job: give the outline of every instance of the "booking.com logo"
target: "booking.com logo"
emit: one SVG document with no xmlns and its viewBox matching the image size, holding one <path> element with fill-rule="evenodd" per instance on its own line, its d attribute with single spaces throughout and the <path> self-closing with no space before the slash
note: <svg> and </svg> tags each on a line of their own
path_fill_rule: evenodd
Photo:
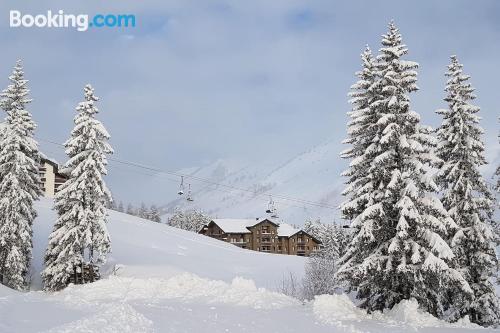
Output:
<svg viewBox="0 0 500 333">
<path fill-rule="evenodd" d="M 48 10 L 46 14 L 30 15 L 32 14 L 23 14 L 17 10 L 10 10 L 10 27 L 28 27 L 49 28 L 75 28 L 79 31 L 87 31 L 90 27 L 101 28 L 118 28 L 135 27 L 136 22 L 135 15 L 129 14 L 97 14 L 91 17 L 86 14 L 65 14 L 63 10 L 59 10 L 55 12 Z"/>
</svg>

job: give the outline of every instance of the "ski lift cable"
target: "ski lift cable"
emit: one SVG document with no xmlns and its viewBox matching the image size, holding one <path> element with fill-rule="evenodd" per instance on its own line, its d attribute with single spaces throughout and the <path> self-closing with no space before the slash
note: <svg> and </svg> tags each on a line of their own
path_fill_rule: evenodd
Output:
<svg viewBox="0 0 500 333">
<path fill-rule="evenodd" d="M 251 193 L 258 197 L 267 196 L 269 194 L 259 194 L 254 190 L 216 182 L 209 179 L 177 172 L 168 171 L 134 162 L 122 160 L 116 158 L 108 157 L 107 160 L 115 162 L 121 164 L 135 167 L 140 168 L 158 173 L 160 173 L 187 179 L 195 180 L 209 184 L 239 191 Z M 329 205 L 323 204 L 318 202 L 276 194 L 273 194 L 272 196 L 281 200 L 293 202 L 301 204 L 334 210 L 336 210 L 339 208 Z M 54 141 L 38 137 L 34 137 L 38 140 L 48 143 L 64 147 L 64 145 Z"/>
<path fill-rule="evenodd" d="M 148 170 L 153 171 L 158 173 L 162 173 L 179 177 L 189 178 L 210 184 L 240 191 L 250 192 L 256 196 L 263 196 L 268 194 L 257 194 L 256 191 L 248 189 L 225 184 L 219 183 L 205 178 L 160 169 L 133 162 L 120 160 L 115 158 L 108 158 L 108 160 L 118 163 Z M 275 197 L 284 200 L 299 203 L 301 204 L 336 210 L 339 208 L 320 203 L 302 199 L 290 197 L 282 195 L 278 195 L 274 194 Z M 38 140 L 57 145 L 64 147 L 64 145 L 50 140 L 44 139 L 37 137 Z"/>
<path fill-rule="evenodd" d="M 108 165 L 109 168 L 115 169 L 121 172 L 125 171 L 134 173 L 139 175 L 151 177 L 159 177 L 165 180 L 178 184 L 179 182 L 178 178 L 167 174 L 154 172 L 149 170 L 145 170 L 145 172 L 141 172 L 140 170 L 123 167 L 119 164 L 113 164 Z M 302 205 L 293 204 L 289 202 L 280 202 L 280 204 L 288 207 L 303 208 L 305 207 Z M 230 190 L 221 188 L 214 188 L 213 190 L 220 192 L 229 193 L 233 193 L 234 190 Z M 59 154 L 60 152 L 49 150 L 43 150 L 46 152 L 55 155 Z M 263 202 L 269 203 L 268 199 L 266 199 L 259 197 Z M 201 189 L 209 188 L 209 187 L 214 185 L 207 185 Z M 266 210 L 266 213 L 270 214 L 272 212 Z"/>
</svg>

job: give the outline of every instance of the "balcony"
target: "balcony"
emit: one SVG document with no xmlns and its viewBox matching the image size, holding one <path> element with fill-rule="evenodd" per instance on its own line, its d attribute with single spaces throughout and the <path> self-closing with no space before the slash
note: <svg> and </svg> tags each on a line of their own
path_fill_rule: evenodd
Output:
<svg viewBox="0 0 500 333">
<path fill-rule="evenodd" d="M 249 242 L 245 240 L 236 240 L 236 241 L 231 239 L 230 242 L 232 244 L 237 244 L 235 245 L 242 244 L 246 244 Z"/>
</svg>

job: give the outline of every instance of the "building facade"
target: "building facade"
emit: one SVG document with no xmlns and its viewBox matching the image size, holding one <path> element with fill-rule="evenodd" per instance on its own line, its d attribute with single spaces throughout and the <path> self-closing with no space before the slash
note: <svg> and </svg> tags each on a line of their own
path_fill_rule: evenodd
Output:
<svg viewBox="0 0 500 333">
<path fill-rule="evenodd" d="M 321 242 L 304 231 L 293 227 L 284 223 L 278 223 L 267 218 L 265 219 L 216 219 L 212 220 L 199 231 L 199 233 L 222 241 L 228 242 L 242 248 L 261 252 L 303 256 L 309 256 L 320 249 Z"/>
<path fill-rule="evenodd" d="M 41 182 L 41 186 L 43 193 L 45 197 L 53 198 L 59 187 L 61 185 L 68 179 L 66 175 L 59 173 L 59 165 L 54 161 L 42 157 L 39 168 L 39 174 Z"/>
</svg>

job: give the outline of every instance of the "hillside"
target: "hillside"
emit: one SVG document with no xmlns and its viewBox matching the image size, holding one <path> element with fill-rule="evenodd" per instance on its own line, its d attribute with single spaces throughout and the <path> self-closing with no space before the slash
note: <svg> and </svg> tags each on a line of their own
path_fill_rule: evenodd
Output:
<svg viewBox="0 0 500 333">
<path fill-rule="evenodd" d="M 104 278 L 96 283 L 80 286 L 71 286 L 60 292 L 50 294 L 38 291 L 22 293 L 0 286 L 0 333 L 82 333 L 94 332 L 101 333 L 206 332 L 356 332 L 473 332 L 479 328 L 466 322 L 451 325 L 420 312 L 415 301 L 403 302 L 390 311 L 368 315 L 356 307 L 346 295 L 324 295 L 305 303 L 274 291 L 284 274 L 294 273 L 299 278 L 303 273 L 304 258 L 260 253 L 244 250 L 197 234 L 175 229 L 116 212 L 110 212 L 109 228 L 113 244 L 113 252 L 104 270 Z M 40 281 L 37 277 L 41 268 L 42 256 L 48 234 L 55 217 L 48 199 L 36 204 L 39 216 L 35 222 L 33 288 L 40 288 Z M 110 276 L 113 268 L 119 268 Z"/>
<path fill-rule="evenodd" d="M 109 221 L 108 226 L 112 241 L 113 249 L 107 264 L 104 268 L 105 273 L 113 270 L 115 265 L 119 265 L 119 276 L 154 277 L 170 275 L 174 273 L 190 272 L 205 278 L 221 280 L 229 282 L 236 276 L 252 279 L 258 286 L 273 289 L 280 283 L 284 274 L 292 273 L 300 278 L 303 274 L 304 258 L 289 256 L 268 255 L 257 252 L 244 250 L 232 245 L 201 235 L 160 224 L 155 223 L 125 214 L 109 210 Z M 40 285 L 39 273 L 43 264 L 43 253 L 46 247 L 48 236 L 56 217 L 55 212 L 51 210 L 52 200 L 43 199 L 36 204 L 39 216 L 35 222 L 34 227 L 35 238 L 34 245 L 34 268 L 35 272 L 33 285 L 34 289 L 39 289 Z"/>
<path fill-rule="evenodd" d="M 184 197 L 171 196 L 172 200 L 163 206 L 163 211 L 171 214 L 175 207 L 184 209 L 193 207 L 201 209 L 213 217 L 247 218 L 264 217 L 269 194 L 281 195 L 305 200 L 334 208 L 327 208 L 274 198 L 276 202 L 279 215 L 287 223 L 302 225 L 307 218 L 320 218 L 324 221 L 330 222 L 338 216 L 337 208 L 341 200 L 342 179 L 338 176 L 343 168 L 342 162 L 338 156 L 340 148 L 338 143 L 330 141 L 313 148 L 281 164 L 276 164 L 270 161 L 255 161 L 249 164 L 234 160 L 219 160 L 204 167 L 181 170 L 182 173 L 211 180 L 215 182 L 238 188 L 250 189 L 250 192 L 213 185 L 193 180 L 193 194 L 195 201 L 191 203 L 186 201 Z"/>
</svg>

